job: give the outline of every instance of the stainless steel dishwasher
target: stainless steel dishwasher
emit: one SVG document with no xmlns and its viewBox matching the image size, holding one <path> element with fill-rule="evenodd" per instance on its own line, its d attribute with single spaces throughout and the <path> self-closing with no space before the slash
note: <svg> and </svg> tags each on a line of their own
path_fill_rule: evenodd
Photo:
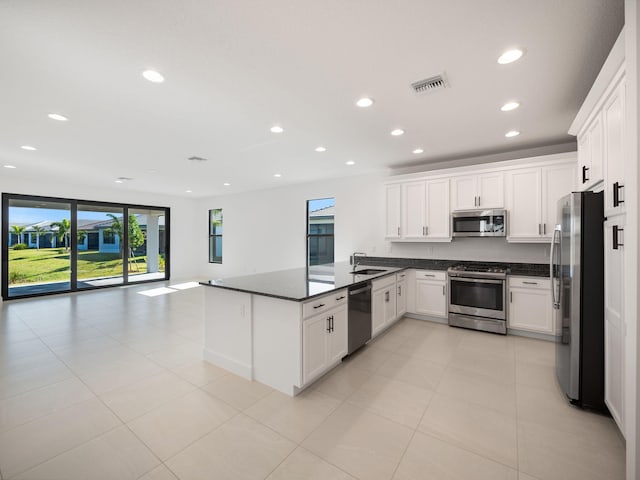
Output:
<svg viewBox="0 0 640 480">
<path fill-rule="evenodd" d="M 372 325 L 372 286 L 370 281 L 368 282 L 362 282 L 348 287 L 348 354 L 352 353 L 362 346 L 371 339 Z"/>
</svg>

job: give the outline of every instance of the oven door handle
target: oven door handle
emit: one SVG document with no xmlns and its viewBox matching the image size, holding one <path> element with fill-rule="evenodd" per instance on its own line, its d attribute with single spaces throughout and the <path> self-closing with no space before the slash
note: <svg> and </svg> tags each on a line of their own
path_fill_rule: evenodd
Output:
<svg viewBox="0 0 640 480">
<path fill-rule="evenodd" d="M 458 281 L 462 282 L 473 283 L 477 283 L 498 284 L 503 284 L 505 280 L 503 279 L 484 279 L 476 278 L 462 277 L 456 276 L 449 278 L 450 282 Z"/>
</svg>

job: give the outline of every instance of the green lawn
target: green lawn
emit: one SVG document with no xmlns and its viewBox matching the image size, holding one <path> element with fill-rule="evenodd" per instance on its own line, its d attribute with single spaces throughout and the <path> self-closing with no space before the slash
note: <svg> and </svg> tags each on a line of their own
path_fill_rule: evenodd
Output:
<svg viewBox="0 0 640 480">
<path fill-rule="evenodd" d="M 46 249 L 9 250 L 9 284 L 14 286 L 35 283 L 66 281 L 70 280 L 70 253 L 62 248 Z M 122 275 L 122 260 L 120 254 L 114 253 L 99 253 L 95 251 L 78 252 L 78 280 L 84 280 Z M 147 271 L 146 256 L 137 256 L 135 266 L 132 261 L 129 268 L 129 274 L 145 273 Z"/>
</svg>

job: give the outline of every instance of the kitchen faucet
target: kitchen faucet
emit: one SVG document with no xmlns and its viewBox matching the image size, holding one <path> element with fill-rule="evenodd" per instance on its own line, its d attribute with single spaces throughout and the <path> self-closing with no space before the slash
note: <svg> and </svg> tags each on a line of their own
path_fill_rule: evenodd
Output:
<svg viewBox="0 0 640 480">
<path fill-rule="evenodd" d="M 350 264 L 353 265 L 353 270 L 355 271 L 357 268 L 359 264 L 359 261 L 357 260 L 357 256 L 366 256 L 366 253 L 362 252 L 355 252 L 351 255 L 350 260 Z"/>
</svg>

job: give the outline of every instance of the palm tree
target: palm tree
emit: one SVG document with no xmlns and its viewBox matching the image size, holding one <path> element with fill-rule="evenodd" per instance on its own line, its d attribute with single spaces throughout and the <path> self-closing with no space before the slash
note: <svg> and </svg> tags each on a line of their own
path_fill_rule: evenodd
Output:
<svg viewBox="0 0 640 480">
<path fill-rule="evenodd" d="M 51 225 L 53 227 L 59 227 L 56 235 L 59 240 L 64 240 L 65 250 L 69 250 L 69 237 L 71 229 L 71 225 L 68 219 L 63 219 L 58 222 L 52 222 Z"/>
<path fill-rule="evenodd" d="M 36 225 L 32 227 L 36 235 L 36 239 L 37 249 L 39 249 L 39 239 L 40 235 L 44 234 L 45 230 L 46 231 L 43 227 Z"/>
<path fill-rule="evenodd" d="M 26 226 L 13 225 L 11 228 L 11 233 L 15 234 L 17 237 L 17 243 L 21 243 L 21 236 L 25 230 Z"/>
</svg>

